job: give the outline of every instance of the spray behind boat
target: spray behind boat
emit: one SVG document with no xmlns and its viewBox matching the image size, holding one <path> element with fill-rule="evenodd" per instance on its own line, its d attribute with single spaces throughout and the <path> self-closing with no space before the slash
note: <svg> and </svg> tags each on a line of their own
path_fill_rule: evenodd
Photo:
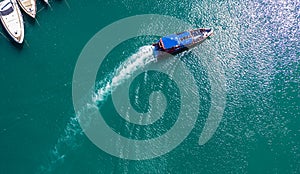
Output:
<svg viewBox="0 0 300 174">
<path fill-rule="evenodd" d="M 131 77 L 131 75 L 148 64 L 152 62 L 156 61 L 161 58 L 167 57 L 171 55 L 175 55 L 190 49 L 200 44 L 209 37 L 213 34 L 213 30 L 209 28 L 200 28 L 181 32 L 176 34 L 172 34 L 161 38 L 155 43 L 150 46 L 144 46 L 139 48 L 138 52 L 129 57 L 129 58 L 118 67 L 114 73 L 114 77 L 103 85 L 102 87 L 98 89 L 96 94 L 94 97 L 94 101 L 97 102 L 105 100 L 105 98 L 127 79 Z"/>
</svg>

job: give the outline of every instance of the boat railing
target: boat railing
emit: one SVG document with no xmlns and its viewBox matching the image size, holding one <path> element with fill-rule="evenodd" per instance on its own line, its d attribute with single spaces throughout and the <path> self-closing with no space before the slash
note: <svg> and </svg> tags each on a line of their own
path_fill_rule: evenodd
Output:
<svg viewBox="0 0 300 174">
<path fill-rule="evenodd" d="M 195 29 L 197 30 L 192 30 L 190 31 L 193 37 L 194 37 L 198 36 L 203 35 L 204 30 L 203 32 L 202 29 Z"/>
<path fill-rule="evenodd" d="M 192 30 L 190 31 L 193 41 L 194 44 L 200 42 L 202 39 L 203 41 L 203 36 L 204 36 L 201 30 L 202 29 L 195 29 L 197 30 Z"/>
</svg>

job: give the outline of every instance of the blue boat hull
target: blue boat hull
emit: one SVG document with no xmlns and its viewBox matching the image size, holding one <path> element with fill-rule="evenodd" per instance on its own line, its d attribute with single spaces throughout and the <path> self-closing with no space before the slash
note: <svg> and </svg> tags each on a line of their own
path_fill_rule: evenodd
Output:
<svg viewBox="0 0 300 174">
<path fill-rule="evenodd" d="M 155 57 L 160 58 L 165 57 L 169 55 L 175 55 L 190 49 L 201 43 L 214 33 L 213 32 L 212 29 L 206 28 L 197 28 L 199 29 L 195 29 L 179 33 L 173 34 L 160 38 L 156 43 L 152 44 L 154 48 L 154 53 Z"/>
</svg>

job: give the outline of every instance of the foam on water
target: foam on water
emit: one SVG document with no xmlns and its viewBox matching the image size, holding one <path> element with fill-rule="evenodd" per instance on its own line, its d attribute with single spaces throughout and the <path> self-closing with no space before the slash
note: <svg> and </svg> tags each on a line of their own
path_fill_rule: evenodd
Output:
<svg viewBox="0 0 300 174">
<path fill-rule="evenodd" d="M 110 80 L 103 86 L 98 89 L 93 99 L 94 102 L 97 102 L 105 100 L 106 96 L 107 96 L 117 87 L 124 82 L 124 80 L 128 79 L 133 73 L 142 68 L 149 63 L 155 61 L 156 59 L 153 55 L 153 46 L 144 46 L 140 48 L 139 48 L 138 52 L 132 55 L 115 70 L 113 78 Z"/>
<path fill-rule="evenodd" d="M 297 100 L 291 94 L 297 94 L 299 88 L 294 88 L 288 83 L 293 80 L 295 84 L 299 84 L 297 66 L 299 61 L 297 56 L 298 40 L 297 5 L 299 1 L 274 2 L 270 1 L 259 2 L 229 1 L 225 3 L 218 1 L 184 1 L 180 3 L 173 1 L 159 1 L 158 5 L 152 5 L 142 2 L 132 7 L 134 0 L 121 0 L 129 12 L 134 10 L 147 11 L 149 7 L 155 12 L 181 18 L 198 27 L 212 27 L 215 32 L 213 39 L 208 48 L 193 51 L 201 51 L 204 58 L 208 55 L 208 59 L 193 59 L 192 66 L 198 66 L 202 63 L 209 66 L 211 61 L 221 61 L 226 74 L 226 86 L 228 94 L 227 104 L 223 119 L 218 131 L 208 146 L 203 147 L 193 146 L 193 144 L 182 144 L 177 151 L 157 159 L 139 163 L 130 164 L 130 161 L 120 160 L 118 166 L 121 172 L 127 172 L 131 169 L 148 172 L 155 169 L 159 172 L 168 173 L 170 168 L 175 171 L 185 166 L 186 172 L 203 173 L 207 172 L 214 173 L 227 172 L 246 173 L 257 166 L 261 161 L 249 163 L 249 156 L 254 156 L 257 160 L 261 154 L 257 150 L 262 149 L 259 145 L 268 151 L 270 158 L 280 159 L 275 163 L 281 163 L 285 161 L 290 161 L 288 165 L 290 173 L 293 169 L 299 171 L 299 144 L 296 140 L 295 125 L 292 118 L 296 118 L 298 111 L 292 102 Z M 127 79 L 138 69 L 142 68 L 149 62 L 153 61 L 152 53 L 146 51 L 148 47 L 141 47 L 137 53 L 131 56 L 113 72 L 112 77 L 108 77 L 99 83 L 97 93 L 91 92 L 87 97 L 93 97 L 93 102 L 83 104 L 81 113 L 76 113 L 76 117 L 72 117 L 66 127 L 64 132 L 50 152 L 49 160 L 44 169 L 53 170 L 71 153 L 81 145 L 82 131 L 76 118 L 85 112 L 91 107 L 97 107 L 95 103 L 102 101 Z M 159 28 L 157 23 L 152 27 L 142 29 L 146 30 L 153 30 Z M 194 132 L 200 132 L 202 127 L 197 125 Z M 180 161 L 184 150 L 185 161 Z M 282 160 L 282 156 L 289 157 L 289 160 Z M 188 9 L 181 13 L 176 9 Z M 279 172 L 272 169 L 273 173 Z M 284 86 L 280 83 L 284 81 Z"/>
<path fill-rule="evenodd" d="M 126 80 L 132 76 L 136 71 L 143 68 L 148 64 L 152 62 L 156 61 L 156 59 L 153 55 L 153 46 L 141 46 L 137 52 L 133 54 L 117 68 L 113 73 L 113 77 L 105 77 L 103 81 L 97 82 L 96 86 L 98 87 L 97 92 L 91 92 L 87 97 L 93 97 L 93 103 L 87 103 L 83 105 L 81 110 L 76 113 L 75 116 L 71 117 L 64 130 L 64 132 L 52 149 L 50 151 L 49 158 L 50 158 L 47 164 L 43 165 L 39 168 L 37 173 L 52 172 L 58 166 L 63 162 L 68 153 L 72 151 L 80 146 L 82 142 L 80 141 L 82 138 L 83 132 L 78 122 L 78 118 L 86 113 L 89 113 L 90 109 L 96 107 L 99 102 L 105 101 L 108 96 L 120 85 Z"/>
</svg>

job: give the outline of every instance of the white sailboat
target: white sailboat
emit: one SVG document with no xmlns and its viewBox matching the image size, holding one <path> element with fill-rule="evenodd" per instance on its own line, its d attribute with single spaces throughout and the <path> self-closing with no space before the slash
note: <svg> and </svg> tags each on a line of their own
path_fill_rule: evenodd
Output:
<svg viewBox="0 0 300 174">
<path fill-rule="evenodd" d="M 1 2 L 0 3 L 0 18 L 3 25 L 6 30 L 11 37 L 18 43 L 22 43 L 24 39 L 24 29 L 23 18 L 20 10 L 15 0 L 5 0 Z"/>
<path fill-rule="evenodd" d="M 17 0 L 18 2 L 18 3 L 23 10 L 23 11 L 29 15 L 33 18 L 35 18 L 36 12 L 36 0 Z"/>
</svg>

